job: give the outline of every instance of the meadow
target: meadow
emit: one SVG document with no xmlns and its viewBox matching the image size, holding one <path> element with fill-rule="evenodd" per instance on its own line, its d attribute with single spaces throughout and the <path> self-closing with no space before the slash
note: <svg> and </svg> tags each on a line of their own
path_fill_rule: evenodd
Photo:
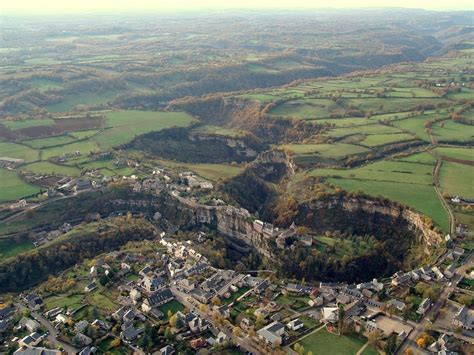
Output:
<svg viewBox="0 0 474 355">
<path fill-rule="evenodd" d="M 22 159 L 26 162 L 30 162 L 38 160 L 39 156 L 39 152 L 38 151 L 27 146 L 23 144 L 14 143 L 10 142 L 0 142 L 0 157 L 7 157 L 11 158 Z"/>
<path fill-rule="evenodd" d="M 363 347 L 367 340 L 354 336 L 340 336 L 329 333 L 326 329 L 322 329 L 302 338 L 297 343 L 304 347 L 305 352 L 311 351 L 315 355 L 333 354 L 348 355 L 355 355 Z M 367 354 L 377 354 L 376 350 L 373 350 Z"/>
<path fill-rule="evenodd" d="M 26 183 L 18 176 L 17 172 L 4 169 L 0 168 L 0 179 L 1 183 L 0 194 L 0 202 L 10 201 L 17 200 L 23 197 L 37 194 L 41 191 L 40 187 Z"/>
<path fill-rule="evenodd" d="M 434 150 L 439 154 L 439 155 L 450 158 L 469 161 L 474 161 L 474 149 L 467 147 L 439 147 Z"/>
<path fill-rule="evenodd" d="M 46 126 L 50 126 L 54 125 L 55 121 L 52 119 L 39 119 L 35 120 L 22 120 L 8 121 L 4 121 L 2 122 L 4 126 L 5 126 L 11 130 L 15 131 L 16 130 L 34 127 Z"/>
<path fill-rule="evenodd" d="M 130 110 L 124 111 L 112 111 L 106 113 L 106 128 L 92 139 L 98 144 L 100 148 L 104 150 L 127 143 L 137 136 L 141 134 L 173 127 L 184 127 L 189 125 L 196 120 L 184 112 L 159 112 Z"/>
<path fill-rule="evenodd" d="M 29 164 L 24 165 L 20 167 L 20 170 L 31 172 L 37 174 L 52 175 L 69 176 L 76 177 L 80 176 L 81 171 L 74 167 L 63 165 L 56 164 L 46 161 L 40 161 L 42 162 L 37 162 Z"/>
<path fill-rule="evenodd" d="M 448 161 L 443 161 L 442 164 L 439 178 L 442 191 L 452 196 L 458 195 L 465 198 L 474 199 L 474 166 L 471 166 Z"/>
<path fill-rule="evenodd" d="M 84 169 L 97 169 L 105 176 L 128 176 L 134 173 L 133 169 L 126 167 L 117 167 L 110 161 L 88 161 L 90 153 L 104 151 L 124 144 L 141 134 L 166 128 L 187 126 L 196 120 L 183 112 L 159 112 L 130 110 L 126 111 L 109 111 L 105 113 L 106 120 L 104 129 L 82 130 L 83 123 L 89 123 L 94 121 L 78 121 L 77 125 L 65 120 L 37 120 L 3 121 L 3 124 L 13 130 L 42 126 L 52 126 L 58 123 L 64 125 L 72 125 L 73 131 L 60 135 L 24 140 L 20 143 L 12 142 L 0 142 L 0 156 L 22 159 L 26 162 L 17 169 L 38 174 L 45 174 L 78 177 Z M 1 169 L 2 185 L 0 189 L 0 201 L 10 201 L 39 192 L 40 188 L 24 183 L 15 172 Z M 233 176 L 241 172 L 242 168 L 210 165 L 192 166 L 200 175 L 216 181 L 220 178 L 225 178 Z M 51 163 L 50 158 L 64 157 L 69 154 L 76 154 L 78 151 L 81 159 L 70 160 L 62 165 Z M 238 132 L 210 127 L 208 129 L 225 134 L 238 134 Z"/>
<path fill-rule="evenodd" d="M 290 144 L 279 146 L 282 148 L 292 152 L 297 156 L 306 155 L 314 155 L 319 156 L 325 158 L 334 159 L 338 159 L 346 157 L 352 155 L 361 154 L 370 152 L 371 149 L 360 146 L 352 144 L 338 143 L 331 144 Z"/>
<path fill-rule="evenodd" d="M 382 161 L 352 169 L 315 169 L 308 172 L 308 176 L 319 176 L 326 177 L 328 182 L 352 192 L 360 190 L 369 195 L 376 197 L 385 197 L 410 207 L 429 216 L 443 231 L 448 231 L 448 216 L 441 203 L 432 184 L 432 176 L 434 160 L 424 153 L 416 154 L 398 161 Z"/>
<path fill-rule="evenodd" d="M 245 167 L 236 165 L 216 164 L 190 164 L 186 163 L 176 162 L 165 160 L 160 159 L 159 162 L 163 165 L 170 168 L 177 168 L 189 170 L 206 179 L 216 182 L 222 179 L 226 179 L 231 178 L 243 172 Z"/>
</svg>

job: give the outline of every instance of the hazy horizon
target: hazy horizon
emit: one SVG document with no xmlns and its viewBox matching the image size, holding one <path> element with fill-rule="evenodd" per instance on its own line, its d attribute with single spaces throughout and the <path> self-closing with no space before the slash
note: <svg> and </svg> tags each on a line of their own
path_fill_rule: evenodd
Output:
<svg viewBox="0 0 474 355">
<path fill-rule="evenodd" d="M 336 10 L 341 9 L 374 9 L 395 8 L 418 9 L 442 11 L 469 11 L 474 9 L 471 0 L 436 1 L 426 0 L 417 1 L 403 0 L 387 0 L 381 5 L 379 1 L 369 0 L 363 0 L 359 1 L 349 0 L 318 1 L 304 0 L 277 0 L 273 1 L 267 0 L 252 1 L 248 0 L 228 0 L 225 4 L 217 0 L 206 0 L 197 2 L 192 0 L 177 0 L 172 3 L 159 1 L 145 0 L 130 1 L 126 0 L 85 0 L 78 2 L 66 2 L 59 0 L 20 0 L 1 6 L 0 14 L 30 15 L 47 13 L 54 14 L 100 13 L 129 12 L 145 12 L 149 11 L 164 12 L 211 10 L 276 10 L 291 9 L 295 10 L 318 9 Z"/>
</svg>

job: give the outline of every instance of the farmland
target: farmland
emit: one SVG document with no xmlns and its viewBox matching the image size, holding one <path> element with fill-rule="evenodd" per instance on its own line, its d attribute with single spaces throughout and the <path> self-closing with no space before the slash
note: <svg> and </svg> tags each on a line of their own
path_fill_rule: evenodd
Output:
<svg viewBox="0 0 474 355">
<path fill-rule="evenodd" d="M 384 161 L 366 165 L 360 168 L 350 169 L 314 169 L 307 174 L 310 176 L 320 176 L 327 177 L 329 182 L 346 190 L 351 191 L 361 190 L 368 194 L 375 197 L 380 196 L 388 198 L 411 207 L 429 216 L 440 226 L 446 231 L 447 225 L 447 215 L 432 185 L 432 174 L 434 162 L 428 153 L 422 153 L 403 158 L 399 161 Z"/>
<path fill-rule="evenodd" d="M 473 182 L 474 172 L 474 166 L 470 166 L 462 164 L 447 161 L 443 161 L 440 174 L 440 184 L 442 190 L 452 196 L 458 195 L 467 198 L 474 198 L 474 186 Z"/>
<path fill-rule="evenodd" d="M 16 172 L 3 169 L 0 168 L 0 178 L 1 182 L 0 195 L 0 201 L 10 201 L 18 199 L 27 196 L 33 195 L 41 191 L 39 187 L 29 184 L 25 182 L 20 178 Z"/>
<path fill-rule="evenodd" d="M 88 162 L 87 158 L 91 153 L 105 151 L 126 143 L 138 135 L 149 132 L 176 126 L 186 126 L 194 122 L 193 118 L 185 113 L 177 112 L 157 112 L 130 110 L 122 111 L 106 112 L 104 128 L 99 130 L 88 130 L 101 122 L 96 118 L 62 119 L 3 121 L 4 125 L 11 130 L 18 131 L 35 127 L 47 127 L 54 130 L 50 132 L 44 131 L 45 136 L 40 138 L 28 139 L 17 142 L 16 140 L 0 142 L 0 156 L 23 159 L 26 164 L 19 166 L 17 170 L 41 175 L 55 175 L 76 177 L 80 176 L 83 169 L 98 169 L 104 176 L 127 175 L 133 174 L 133 169 L 114 166 L 111 161 L 100 161 Z M 39 188 L 22 181 L 16 172 L 1 170 L 4 182 L 0 188 L 0 201 L 6 201 L 13 200 L 39 192 Z M 202 173 L 207 176 L 214 176 L 217 181 L 217 171 L 223 171 L 223 176 L 234 176 L 239 170 L 222 170 L 222 167 L 208 167 L 202 166 Z M 58 164 L 50 160 L 77 155 L 86 160 L 79 164 L 74 160 Z M 54 132 L 61 132 L 61 135 L 54 135 Z"/>
</svg>

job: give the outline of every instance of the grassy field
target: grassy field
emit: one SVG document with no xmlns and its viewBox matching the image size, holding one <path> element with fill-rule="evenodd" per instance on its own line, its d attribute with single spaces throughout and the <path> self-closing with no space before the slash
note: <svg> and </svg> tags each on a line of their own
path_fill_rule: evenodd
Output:
<svg viewBox="0 0 474 355">
<path fill-rule="evenodd" d="M 71 137 L 66 135 L 50 137 L 45 138 L 35 139 L 23 141 L 23 143 L 35 149 L 48 147 L 61 145 L 74 142 L 74 138 Z"/>
<path fill-rule="evenodd" d="M 439 141 L 459 142 L 474 141 L 474 126 L 463 124 L 457 123 L 451 120 L 447 120 L 445 121 L 436 123 L 432 127 L 433 136 Z M 445 125 L 442 127 L 443 123 Z"/>
<path fill-rule="evenodd" d="M 429 163 L 420 163 L 408 161 L 382 161 L 366 165 L 362 167 L 353 169 L 315 169 L 310 171 L 307 175 L 329 177 L 328 181 L 348 191 L 354 191 L 361 190 L 371 196 L 382 196 L 393 200 L 410 207 L 425 214 L 431 218 L 446 232 L 448 229 L 448 218 L 444 209 L 432 185 L 433 160 L 429 160 Z M 421 159 L 418 155 L 413 155 L 404 159 L 410 158 L 414 160 Z M 424 159 L 429 159 L 426 156 L 420 156 Z"/>
<path fill-rule="evenodd" d="M 436 148 L 436 152 L 440 154 L 441 156 L 445 156 L 447 157 L 461 160 L 474 161 L 474 149 L 467 147 L 438 147 L 440 148 Z"/>
<path fill-rule="evenodd" d="M 174 314 L 179 311 L 182 311 L 184 308 L 184 306 L 179 302 L 175 300 L 172 300 L 172 301 L 165 304 L 158 309 L 164 314 L 167 319 L 168 317 L 168 311 L 170 311 Z"/>
<path fill-rule="evenodd" d="M 288 101 L 278 106 L 270 111 L 270 114 L 287 117 L 294 117 L 302 119 L 307 119 L 324 118 L 328 117 L 333 113 L 343 114 L 345 110 L 333 101 L 328 99 L 309 99 L 305 99 Z"/>
<path fill-rule="evenodd" d="M 44 126 L 53 126 L 55 123 L 55 121 L 51 119 L 36 119 L 34 120 L 26 120 L 6 121 L 2 121 L 3 124 L 12 131 L 21 129 L 26 128 Z"/>
<path fill-rule="evenodd" d="M 38 160 L 39 155 L 38 151 L 35 150 L 25 145 L 9 142 L 0 142 L 0 157 L 7 157 L 19 159 L 23 159 L 26 162 L 30 162 Z"/>
<path fill-rule="evenodd" d="M 345 355 L 354 355 L 363 347 L 366 342 L 366 340 L 357 337 L 349 336 L 338 336 L 330 333 L 325 329 L 321 329 L 321 330 L 311 334 L 299 340 L 298 343 L 303 346 L 306 352 L 310 351 L 315 355 L 321 354 L 322 355 L 330 354 Z"/>
<path fill-rule="evenodd" d="M 48 159 L 52 157 L 60 157 L 66 154 L 70 154 L 74 153 L 78 151 L 83 155 L 89 155 L 91 152 L 100 150 L 99 146 L 95 142 L 90 140 L 81 141 L 50 148 L 42 149 L 41 154 L 43 160 Z"/>
<path fill-rule="evenodd" d="M 351 135 L 360 134 L 368 135 L 375 134 L 379 135 L 382 134 L 389 134 L 404 133 L 397 128 L 380 124 L 369 124 L 371 125 L 350 127 L 336 128 L 329 131 L 328 135 L 332 137 L 339 138 Z"/>
<path fill-rule="evenodd" d="M 98 130 L 85 130 L 81 131 L 78 131 L 69 133 L 69 135 L 77 139 L 82 139 L 90 137 L 98 133 L 100 131 Z"/>
<path fill-rule="evenodd" d="M 31 80 L 31 84 L 39 90 L 43 92 L 45 91 L 62 89 L 63 85 L 59 81 L 55 81 L 42 78 L 36 78 Z"/>
<path fill-rule="evenodd" d="M 405 133 L 398 133 L 394 134 L 378 134 L 368 135 L 360 144 L 370 147 L 374 147 L 393 143 L 413 140 L 415 139 L 412 135 Z"/>
<path fill-rule="evenodd" d="M 443 231 L 448 232 L 449 228 L 448 217 L 433 187 L 425 185 L 386 181 L 366 180 L 362 180 L 346 178 L 332 178 L 327 181 L 348 191 L 356 191 L 360 189 L 367 194 L 375 197 L 382 196 L 410 207 L 425 214 L 433 220 Z"/>
<path fill-rule="evenodd" d="M 13 240 L 4 238 L 0 240 L 0 263 L 5 260 L 9 258 L 14 257 L 30 250 L 33 248 L 33 244 L 28 240 L 19 241 L 17 242 Z"/>
<path fill-rule="evenodd" d="M 397 159 L 399 161 L 414 162 L 424 164 L 434 165 L 436 162 L 436 160 L 432 154 L 427 152 L 423 152 L 421 153 L 413 154 L 408 156 Z"/>
<path fill-rule="evenodd" d="M 190 164 L 165 160 L 160 160 L 160 163 L 167 167 L 174 168 L 180 168 L 184 169 L 189 170 L 202 177 L 209 180 L 213 181 L 217 181 L 221 179 L 228 179 L 233 177 L 239 174 L 244 171 L 244 167 L 240 166 L 229 165 L 223 164 Z"/>
<path fill-rule="evenodd" d="M 38 174 L 60 175 L 63 176 L 71 176 L 75 177 L 80 176 L 81 171 L 74 167 L 62 165 L 54 164 L 47 161 L 40 161 L 42 162 L 37 162 L 21 166 L 21 170 L 32 172 Z"/>
<path fill-rule="evenodd" d="M 308 173 L 313 176 L 329 176 L 379 181 L 396 182 L 411 184 L 415 184 L 432 185 L 432 167 L 427 165 L 407 162 L 391 161 L 381 161 L 375 163 L 366 165 L 360 168 L 350 169 L 316 169 Z"/>
<path fill-rule="evenodd" d="M 156 131 L 172 127 L 185 127 L 196 120 L 184 112 L 158 112 L 130 110 L 126 111 L 107 112 L 106 117 L 106 124 L 107 128 L 93 138 L 102 149 L 107 149 L 124 144 L 132 140 L 135 136 L 149 132 Z"/>
<path fill-rule="evenodd" d="M 60 308 L 67 307 L 78 308 L 81 304 L 82 300 L 84 299 L 84 295 L 80 294 L 75 294 L 77 295 L 63 296 L 52 296 L 45 299 L 44 302 L 46 310 L 49 310 L 58 307 L 62 307 Z"/>
<path fill-rule="evenodd" d="M 41 191 L 40 187 L 29 184 L 25 182 L 19 177 L 15 171 L 11 171 L 4 169 L 0 169 L 0 179 L 1 183 L 0 194 L 0 202 L 11 201 L 17 200 L 23 197 L 36 194 Z"/>
<path fill-rule="evenodd" d="M 114 98 L 117 93 L 112 91 L 108 91 L 103 93 L 87 92 L 83 92 L 76 94 L 66 95 L 64 99 L 61 102 L 50 105 L 47 106 L 48 111 L 55 113 L 58 112 L 64 112 L 69 111 L 76 107 L 86 105 L 91 105 L 102 104 L 107 102 Z"/>
<path fill-rule="evenodd" d="M 331 144 L 290 144 L 281 146 L 281 148 L 286 149 L 292 152 L 297 155 L 315 154 L 323 157 L 328 158 L 336 159 L 345 157 L 351 155 L 366 153 L 370 151 L 370 149 L 363 147 L 351 144 L 337 143 Z"/>
<path fill-rule="evenodd" d="M 440 184 L 442 191 L 447 193 L 452 196 L 458 195 L 467 198 L 474 198 L 474 166 L 445 161 L 443 161 L 440 172 Z"/>
<path fill-rule="evenodd" d="M 119 307 L 112 299 L 108 297 L 103 294 L 96 291 L 91 295 L 87 297 L 87 302 L 91 305 L 100 309 L 112 312 L 116 311 Z"/>
<path fill-rule="evenodd" d="M 193 131 L 211 134 L 226 136 L 233 137 L 238 137 L 243 135 L 241 132 L 234 130 L 226 128 L 216 126 L 208 125 L 203 125 L 205 126 L 200 126 L 193 130 Z"/>
</svg>

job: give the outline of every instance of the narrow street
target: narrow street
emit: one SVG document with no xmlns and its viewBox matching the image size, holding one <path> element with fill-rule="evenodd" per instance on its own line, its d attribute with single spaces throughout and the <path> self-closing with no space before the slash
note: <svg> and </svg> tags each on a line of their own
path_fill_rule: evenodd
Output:
<svg viewBox="0 0 474 355">
<path fill-rule="evenodd" d="M 181 303 L 190 310 L 191 310 L 205 320 L 215 328 L 223 332 L 228 338 L 232 339 L 233 343 L 239 346 L 244 350 L 248 351 L 254 354 L 259 354 L 262 352 L 262 348 L 257 348 L 258 344 L 255 344 L 251 339 L 239 337 L 234 334 L 232 330 L 220 325 L 216 325 L 211 316 L 203 312 L 199 309 L 193 303 L 189 302 L 187 298 L 191 296 L 181 292 L 175 287 L 170 287 L 173 294 L 177 299 Z"/>
<path fill-rule="evenodd" d="M 57 337 L 59 333 L 49 321 L 37 312 L 31 312 L 32 316 L 39 322 L 40 322 L 42 326 L 46 328 L 49 333 L 48 338 L 49 341 L 57 347 L 59 348 L 63 348 L 68 354 L 76 354 L 80 351 L 79 350 L 68 344 L 57 339 Z"/>
</svg>

